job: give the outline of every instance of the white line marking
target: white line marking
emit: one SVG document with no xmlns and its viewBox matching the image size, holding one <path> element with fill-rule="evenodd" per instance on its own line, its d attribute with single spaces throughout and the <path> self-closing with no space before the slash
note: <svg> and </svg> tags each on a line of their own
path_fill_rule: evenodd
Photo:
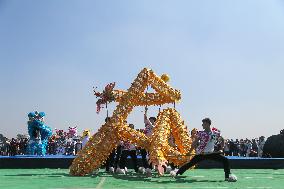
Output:
<svg viewBox="0 0 284 189">
<path fill-rule="evenodd" d="M 142 188 L 140 189 L 145 188 L 164 188 L 166 187 L 159 187 L 155 186 L 155 187 L 154 186 L 150 187 L 144 186 L 146 187 L 134 187 L 137 188 Z"/>
<path fill-rule="evenodd" d="M 94 188 L 49 188 L 52 189 L 96 189 Z"/>
<path fill-rule="evenodd" d="M 273 179 L 273 177 L 256 177 L 259 179 Z M 243 177 L 246 179 L 253 179 L 255 177 Z"/>
<path fill-rule="evenodd" d="M 104 184 L 104 183 L 106 179 L 106 177 L 103 177 L 97 186 L 96 189 L 101 189 L 103 184 Z"/>
<path fill-rule="evenodd" d="M 205 176 L 192 176 L 198 178 L 204 177 Z"/>
<path fill-rule="evenodd" d="M 177 187 L 169 187 L 171 188 L 175 188 L 180 189 L 178 188 L 189 189 L 226 189 L 229 187 L 209 187 L 211 186 L 205 187 L 187 187 L 189 186 L 185 187 L 181 186 L 180 187 L 176 186 Z M 134 187 L 137 188 L 141 188 L 139 189 L 146 188 L 144 189 L 149 188 L 167 188 L 165 187 L 158 187 L 154 186 L 150 187 L 149 185 L 149 187 L 145 186 L 146 187 Z"/>
<path fill-rule="evenodd" d="M 269 189 L 273 187 L 248 187 L 246 188 L 251 188 L 264 189 Z"/>
</svg>

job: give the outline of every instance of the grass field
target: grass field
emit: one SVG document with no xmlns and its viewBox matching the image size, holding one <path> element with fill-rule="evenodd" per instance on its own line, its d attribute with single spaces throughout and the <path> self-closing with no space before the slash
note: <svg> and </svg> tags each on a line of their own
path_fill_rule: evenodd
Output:
<svg viewBox="0 0 284 189">
<path fill-rule="evenodd" d="M 166 175 L 162 177 L 159 177 L 154 173 L 152 178 L 148 178 L 140 174 L 137 174 L 131 169 L 127 175 L 113 175 L 105 173 L 102 169 L 97 175 L 81 177 L 73 177 L 68 174 L 69 169 L 0 169 L 0 189 L 61 189 L 65 188 L 76 189 L 104 188 L 145 189 L 155 188 L 196 189 L 225 189 L 229 188 L 244 189 L 265 189 L 263 188 L 272 189 L 284 189 L 284 169 L 275 170 L 267 169 L 238 169 L 231 171 L 238 177 L 238 181 L 234 183 L 224 182 L 224 174 L 222 169 L 201 169 L 189 170 L 183 175 L 176 179 Z"/>
</svg>

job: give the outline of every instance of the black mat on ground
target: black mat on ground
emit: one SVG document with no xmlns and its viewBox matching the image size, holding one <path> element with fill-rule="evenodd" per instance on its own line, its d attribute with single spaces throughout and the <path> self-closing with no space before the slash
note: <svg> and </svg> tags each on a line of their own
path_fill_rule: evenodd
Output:
<svg viewBox="0 0 284 189">
<path fill-rule="evenodd" d="M 73 156 L 47 156 L 43 157 L 33 156 L 24 156 L 6 157 L 0 156 L 0 168 L 4 169 L 23 168 L 68 168 L 72 162 L 75 157 Z M 230 164 L 232 169 L 284 169 L 284 158 L 249 158 L 229 157 Z M 221 168 L 223 167 L 221 163 L 212 161 L 210 160 L 201 162 L 196 168 Z M 128 167 L 131 168 L 133 167 L 131 159 L 129 157 L 127 164 Z M 142 165 L 141 159 L 138 158 L 139 165 Z"/>
</svg>

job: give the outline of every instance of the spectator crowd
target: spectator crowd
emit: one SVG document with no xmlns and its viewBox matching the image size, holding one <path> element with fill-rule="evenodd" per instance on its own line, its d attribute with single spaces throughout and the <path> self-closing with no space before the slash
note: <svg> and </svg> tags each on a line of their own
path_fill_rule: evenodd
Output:
<svg viewBox="0 0 284 189">
<path fill-rule="evenodd" d="M 262 157 L 262 153 L 265 142 L 265 136 L 260 136 L 262 137 L 251 139 L 225 139 L 221 138 L 216 142 L 215 147 L 215 151 L 223 151 L 224 155 L 227 156 L 253 157 Z M 82 142 L 85 138 L 82 136 L 70 136 L 69 132 L 65 132 L 62 130 L 56 130 L 56 134 L 52 135 L 48 142 L 47 155 L 76 155 L 82 148 Z M 28 136 L 22 135 L 18 135 L 17 138 L 13 138 L 9 139 L 0 134 L 0 155 L 4 156 L 27 155 L 26 151 L 29 141 Z M 141 154 L 139 150 L 137 150 L 137 154 Z"/>
<path fill-rule="evenodd" d="M 264 136 L 260 136 L 262 137 L 251 139 L 235 139 L 237 140 L 229 139 L 225 139 L 219 138 L 221 139 L 215 144 L 215 151 L 223 151 L 224 155 L 227 156 L 231 156 L 250 157 L 262 157 L 263 153 L 263 149 L 265 142 L 265 138 Z M 222 141 L 219 141 L 222 140 L 224 140 L 224 144 L 222 149 L 221 150 L 221 145 Z"/>
<path fill-rule="evenodd" d="M 79 152 L 78 151 L 82 149 L 82 142 L 83 138 L 79 136 L 75 136 L 70 134 L 70 127 L 68 132 L 64 132 L 63 130 L 56 130 L 56 133 L 49 138 L 47 148 L 47 155 L 75 155 Z M 27 155 L 27 148 L 29 144 L 29 137 L 25 135 L 19 135 L 15 138 L 9 139 L 1 134 L 0 135 L 0 156 L 4 156 Z"/>
</svg>

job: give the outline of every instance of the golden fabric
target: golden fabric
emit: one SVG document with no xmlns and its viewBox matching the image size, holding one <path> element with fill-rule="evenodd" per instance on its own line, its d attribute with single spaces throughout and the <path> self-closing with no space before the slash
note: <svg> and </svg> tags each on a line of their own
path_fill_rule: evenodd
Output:
<svg viewBox="0 0 284 189">
<path fill-rule="evenodd" d="M 70 175 L 82 176 L 91 173 L 98 168 L 105 162 L 109 155 L 117 146 L 120 141 L 128 141 L 142 148 L 144 148 L 150 153 L 149 158 L 153 165 L 157 166 L 161 166 L 168 162 L 172 162 L 177 165 L 183 164 L 193 156 L 194 151 L 189 151 L 192 141 L 179 114 L 175 109 L 169 108 L 162 110 L 157 117 L 152 137 L 146 137 L 145 134 L 130 128 L 124 122 L 134 106 L 138 106 L 161 105 L 167 103 L 173 103 L 178 102 L 181 98 L 181 92 L 172 88 L 164 81 L 168 81 L 169 77 L 165 75 L 163 79 L 157 75 L 151 70 L 144 68 L 139 74 L 127 91 L 118 90 L 114 90 L 113 93 L 115 100 L 118 104 L 111 117 L 109 122 L 101 126 L 97 133 L 92 136 L 86 145 L 79 153 L 70 166 Z M 176 142 L 176 148 L 169 146 L 168 139 L 171 132 Z M 144 93 L 145 89 L 149 84 L 157 93 Z"/>
</svg>

